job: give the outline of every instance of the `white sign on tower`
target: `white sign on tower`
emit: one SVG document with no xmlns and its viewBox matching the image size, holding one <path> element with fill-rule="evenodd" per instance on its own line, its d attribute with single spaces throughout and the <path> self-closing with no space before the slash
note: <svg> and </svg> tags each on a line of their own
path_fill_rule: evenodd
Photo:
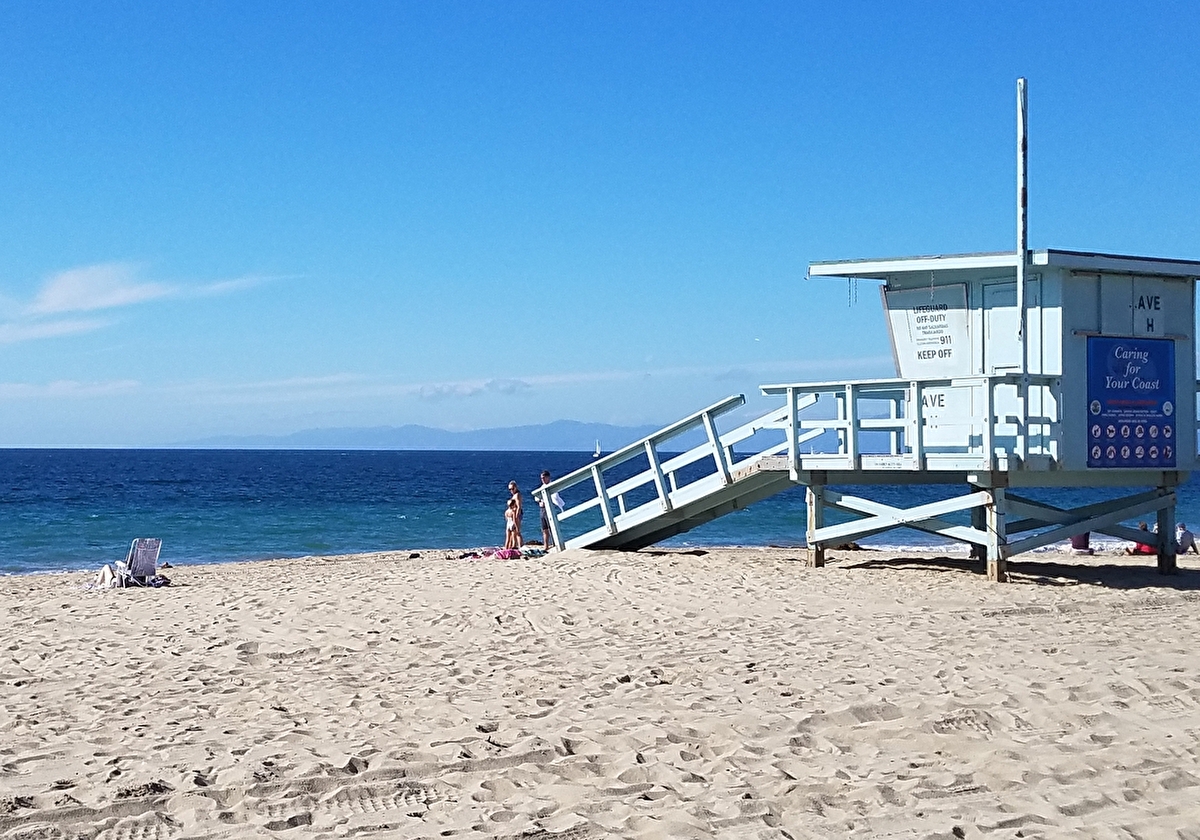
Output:
<svg viewBox="0 0 1200 840">
<path fill-rule="evenodd" d="M 971 375 L 971 357 L 968 327 L 966 285 L 958 284 L 924 289 L 888 290 L 884 292 L 894 351 L 901 378 L 939 378 Z"/>
</svg>

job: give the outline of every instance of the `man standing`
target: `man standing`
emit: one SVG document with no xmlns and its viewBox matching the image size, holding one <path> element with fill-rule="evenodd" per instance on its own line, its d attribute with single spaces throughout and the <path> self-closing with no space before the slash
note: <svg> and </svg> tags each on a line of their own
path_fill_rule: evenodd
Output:
<svg viewBox="0 0 1200 840">
<path fill-rule="evenodd" d="M 543 545 L 546 551 L 550 551 L 552 547 L 552 535 L 548 512 L 546 505 L 541 495 L 535 495 L 537 503 L 541 509 L 541 526 L 543 538 Z M 547 470 L 543 470 L 540 475 L 541 483 L 544 487 L 551 481 L 551 473 Z"/>
</svg>

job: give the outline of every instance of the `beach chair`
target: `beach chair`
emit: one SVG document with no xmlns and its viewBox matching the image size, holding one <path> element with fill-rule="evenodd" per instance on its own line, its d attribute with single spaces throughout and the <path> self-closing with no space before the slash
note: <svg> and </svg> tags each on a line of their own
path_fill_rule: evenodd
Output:
<svg viewBox="0 0 1200 840">
<path fill-rule="evenodd" d="M 139 538 L 133 540 L 125 562 L 117 564 L 117 578 L 120 586 L 147 586 L 157 572 L 157 562 L 161 548 L 161 538 Z"/>
</svg>

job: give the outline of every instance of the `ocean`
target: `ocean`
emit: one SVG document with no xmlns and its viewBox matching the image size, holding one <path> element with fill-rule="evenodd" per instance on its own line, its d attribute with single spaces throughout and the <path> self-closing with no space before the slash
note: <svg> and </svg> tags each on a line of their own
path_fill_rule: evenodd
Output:
<svg viewBox="0 0 1200 840">
<path fill-rule="evenodd" d="M 162 559 L 178 565 L 402 549 L 489 547 L 502 544 L 507 481 L 515 479 L 527 498 L 524 537 L 541 538 L 531 491 L 544 468 L 559 476 L 591 462 L 591 453 L 273 450 L 0 450 L 0 574 L 90 569 L 123 557 L 133 537 L 151 536 L 163 538 Z M 798 487 L 664 542 L 664 546 L 803 546 L 806 520 L 803 488 Z M 882 502 L 909 506 L 958 494 L 959 488 L 877 487 L 862 491 Z M 898 548 L 928 548 L 944 542 L 904 529 L 865 540 L 864 545 Z M 1027 494 L 1063 507 L 1119 496 L 1121 492 L 1069 490 Z M 1180 488 L 1178 518 L 1200 525 L 1200 485 L 1194 480 Z"/>
</svg>

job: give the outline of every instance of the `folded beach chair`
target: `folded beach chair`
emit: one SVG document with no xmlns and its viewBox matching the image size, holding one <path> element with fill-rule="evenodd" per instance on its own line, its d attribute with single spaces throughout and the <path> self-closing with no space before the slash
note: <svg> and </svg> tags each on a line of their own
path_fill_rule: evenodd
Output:
<svg viewBox="0 0 1200 840">
<path fill-rule="evenodd" d="M 133 540 L 125 562 L 117 564 L 117 576 L 120 586 L 148 586 L 151 578 L 155 577 L 157 569 L 157 562 L 161 547 L 161 538 L 139 538 Z"/>
</svg>

